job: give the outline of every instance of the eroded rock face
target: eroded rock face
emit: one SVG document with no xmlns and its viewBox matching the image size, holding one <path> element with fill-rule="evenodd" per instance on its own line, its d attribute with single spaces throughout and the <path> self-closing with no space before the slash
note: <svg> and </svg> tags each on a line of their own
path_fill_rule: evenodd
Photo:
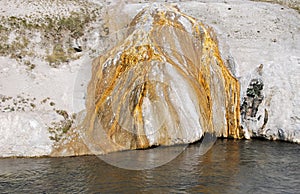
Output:
<svg viewBox="0 0 300 194">
<path fill-rule="evenodd" d="M 219 136 L 238 138 L 240 136 L 239 131 L 240 104 L 239 99 L 239 84 L 224 64 L 219 53 L 217 42 L 213 32 L 210 28 L 190 17 L 180 12 L 178 8 L 154 5 L 141 11 L 133 20 L 130 25 L 127 38 L 105 55 L 97 58 L 93 64 L 93 74 L 88 88 L 87 113 L 82 125 L 85 142 L 93 151 L 102 153 L 128 149 L 141 149 L 159 145 L 170 145 L 195 142 L 201 138 L 205 132 L 214 133 Z"/>
</svg>

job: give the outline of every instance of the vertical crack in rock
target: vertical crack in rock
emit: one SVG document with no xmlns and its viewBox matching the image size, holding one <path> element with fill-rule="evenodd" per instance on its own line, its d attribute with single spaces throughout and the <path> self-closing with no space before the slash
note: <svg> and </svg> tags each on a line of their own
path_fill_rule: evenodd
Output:
<svg viewBox="0 0 300 194">
<path fill-rule="evenodd" d="M 214 133 L 218 136 L 238 138 L 240 134 L 239 129 L 240 107 L 239 96 L 240 92 L 238 80 L 233 77 L 222 61 L 215 36 L 212 29 L 197 21 L 193 18 L 182 13 L 176 7 L 154 5 L 144 9 L 133 19 L 128 30 L 128 36 L 114 48 L 104 55 L 94 59 L 92 77 L 88 88 L 87 113 L 81 127 L 83 131 L 85 143 L 95 152 L 103 153 L 129 149 L 142 149 L 160 145 L 170 145 L 195 142 L 200 139 L 205 132 Z M 253 102 L 254 97 L 249 96 L 249 101 L 256 106 L 257 102 Z M 253 110 L 245 115 L 250 116 L 255 115 L 255 110 Z"/>
</svg>

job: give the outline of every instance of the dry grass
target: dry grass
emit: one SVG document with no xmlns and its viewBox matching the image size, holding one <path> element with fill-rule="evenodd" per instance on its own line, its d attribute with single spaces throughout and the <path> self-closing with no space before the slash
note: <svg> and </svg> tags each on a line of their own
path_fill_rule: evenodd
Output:
<svg viewBox="0 0 300 194">
<path fill-rule="evenodd" d="M 24 59 L 28 60 L 32 57 L 38 57 L 47 61 L 51 67 L 57 67 L 62 63 L 66 63 L 79 57 L 73 50 L 70 40 L 82 38 L 85 34 L 92 22 L 96 21 L 99 16 L 100 7 L 93 7 L 88 4 L 83 4 L 83 6 L 80 10 L 72 11 L 66 15 L 42 15 L 39 17 L 28 16 L 24 17 L 10 16 L 11 17 L 1 16 L 0 21 L 0 55 L 4 56 L 8 56 L 15 59 L 24 64 Z M 40 34 L 41 41 L 37 43 L 35 41 L 35 34 Z M 37 50 L 46 49 L 38 53 L 34 52 Z M 52 50 L 48 50 L 52 47 Z"/>
</svg>

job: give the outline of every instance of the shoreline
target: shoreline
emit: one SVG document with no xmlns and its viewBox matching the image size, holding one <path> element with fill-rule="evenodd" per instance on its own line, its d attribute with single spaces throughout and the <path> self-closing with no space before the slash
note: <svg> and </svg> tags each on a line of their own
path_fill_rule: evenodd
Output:
<svg viewBox="0 0 300 194">
<path fill-rule="evenodd" d="M 16 156 L 0 157 L 0 160 L 5 159 L 34 159 L 53 158 L 65 158 L 82 157 L 97 156 L 95 157 L 99 156 L 95 154 L 83 154 L 81 155 L 60 156 L 53 156 L 49 155 L 39 156 Z M 255 141 L 261 141 L 273 143 L 274 142 L 281 143 L 294 144 L 298 145 L 298 143 L 281 140 L 270 140 L 259 137 L 255 137 L 250 139 L 242 139 L 224 138 L 218 137 L 216 141 L 250 141 L 248 142 Z M 199 144 L 202 140 L 202 139 L 192 143 L 188 144 L 187 147 L 197 144 Z M 182 145 L 180 144 L 176 145 L 166 146 L 157 146 L 157 148 L 162 147 L 174 147 Z M 120 151 L 116 151 L 119 152 L 126 152 L 135 151 L 133 150 L 124 150 Z M 112 153 L 101 154 L 103 155 L 107 155 L 115 153 L 116 152 L 112 152 Z M 148 148 L 144 150 L 154 149 L 152 148 Z M 216 143 L 215 141 L 214 145 Z"/>
<path fill-rule="evenodd" d="M 100 38 L 109 37 L 112 32 L 123 27 L 147 3 L 135 1 L 113 5 L 97 4 L 93 1 L 88 1 L 83 4 L 71 1 L 63 1 L 63 5 L 55 5 L 60 12 L 55 11 L 51 4 L 47 5 L 43 13 L 39 13 L 39 2 L 32 4 L 25 1 L 19 5 L 24 11 L 8 13 L 14 3 L 9 1 L 0 6 L 2 21 L 1 26 L 4 36 L 0 37 L 0 46 L 7 45 L 13 50 L 1 49 L 0 68 L 0 131 L 3 135 L 0 144 L 4 155 L 42 155 L 49 156 L 60 142 L 68 142 L 78 131 L 71 131 L 72 127 L 76 125 L 76 119 L 78 112 L 85 108 L 85 97 L 91 69 L 91 61 L 103 51 L 103 47 L 107 42 Z M 290 143 L 300 144 L 300 112 L 297 108 L 300 103 L 300 95 L 296 92 L 300 86 L 299 72 L 300 57 L 296 54 L 300 51 L 299 23 L 300 19 L 299 10 L 282 8 L 280 4 L 233 0 L 226 3 L 222 1 L 203 1 L 199 2 L 187 1 L 176 3 L 182 11 L 200 20 L 212 27 L 216 32 L 222 54 L 224 60 L 233 61 L 235 74 L 241 84 L 241 103 L 243 98 L 247 96 L 247 90 L 252 79 L 260 78 L 264 80 L 263 101 L 259 107 L 255 118 L 246 119 L 243 125 L 247 138 L 261 138 L 254 135 L 270 138 L 278 138 L 283 130 L 283 139 Z M 60 31 L 47 26 L 51 21 L 53 25 L 62 24 L 66 29 Z M 71 22 L 76 21 L 82 24 L 81 20 L 87 22 L 85 26 L 75 29 Z M 268 113 L 268 122 L 263 130 L 264 125 L 265 109 Z M 116 16 L 124 19 L 118 23 L 113 20 Z M 79 14 L 81 8 L 85 10 L 84 14 Z M 112 11 L 113 6 L 117 6 L 117 11 Z M 56 19 L 51 19 L 52 15 L 57 15 Z M 106 16 L 107 9 L 112 12 Z M 83 50 L 77 53 L 79 46 Z M 263 71 L 259 72 L 261 63 Z M 69 14 L 73 11 L 78 14 Z M 85 34 L 77 38 L 81 33 Z M 38 22 L 39 17 L 43 19 Z"/>
</svg>

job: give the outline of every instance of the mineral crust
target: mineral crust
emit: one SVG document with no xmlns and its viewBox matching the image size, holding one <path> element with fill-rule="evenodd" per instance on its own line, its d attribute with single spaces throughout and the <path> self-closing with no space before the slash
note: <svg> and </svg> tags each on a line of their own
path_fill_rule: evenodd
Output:
<svg viewBox="0 0 300 194">
<path fill-rule="evenodd" d="M 215 35 L 212 29 L 192 17 L 180 12 L 176 7 L 158 5 L 154 4 L 140 12 L 129 25 L 126 38 L 104 55 L 100 56 L 94 60 L 91 80 L 88 88 L 87 105 L 87 112 L 82 125 L 85 143 L 96 152 L 104 153 L 121 150 L 134 149 L 145 149 L 153 146 L 191 143 L 200 140 L 204 133 L 213 133 L 218 136 L 239 138 L 240 98 L 239 83 L 224 63 L 221 57 Z"/>
</svg>

